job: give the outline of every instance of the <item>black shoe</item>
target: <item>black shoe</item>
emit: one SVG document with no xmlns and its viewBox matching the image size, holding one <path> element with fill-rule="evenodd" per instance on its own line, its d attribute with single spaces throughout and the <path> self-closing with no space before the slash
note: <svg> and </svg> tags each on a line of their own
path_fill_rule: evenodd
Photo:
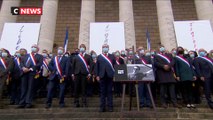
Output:
<svg viewBox="0 0 213 120">
<path fill-rule="evenodd" d="M 111 108 L 107 111 L 112 112 L 113 112 L 113 109 Z"/>
<path fill-rule="evenodd" d="M 51 104 L 46 104 L 45 108 L 47 109 L 51 108 Z"/>
<path fill-rule="evenodd" d="M 211 110 L 212 109 L 213 111 L 213 104 L 212 103 L 208 103 L 208 104 Z"/>
<path fill-rule="evenodd" d="M 60 108 L 64 108 L 66 106 L 64 104 L 60 104 L 59 106 Z"/>
<path fill-rule="evenodd" d="M 80 106 L 79 102 L 78 104 L 77 102 L 75 105 L 76 108 L 79 108 Z"/>
<path fill-rule="evenodd" d="M 172 107 L 177 108 L 182 108 L 182 106 L 176 103 L 172 105 L 174 106 Z"/>
<path fill-rule="evenodd" d="M 15 105 L 15 101 L 11 101 L 9 105 Z"/>
<path fill-rule="evenodd" d="M 162 107 L 166 109 L 167 107 L 168 109 L 168 105 L 166 104 L 162 104 Z"/>
<path fill-rule="evenodd" d="M 25 105 L 18 105 L 17 107 L 18 109 L 25 108 Z"/>
<path fill-rule="evenodd" d="M 82 107 L 86 107 L 87 109 L 88 105 L 85 103 L 85 105 L 84 103 Z"/>
<path fill-rule="evenodd" d="M 105 108 L 100 108 L 99 112 L 106 112 Z"/>
<path fill-rule="evenodd" d="M 32 108 L 32 105 L 31 104 L 27 104 L 26 107 L 27 108 Z"/>
</svg>

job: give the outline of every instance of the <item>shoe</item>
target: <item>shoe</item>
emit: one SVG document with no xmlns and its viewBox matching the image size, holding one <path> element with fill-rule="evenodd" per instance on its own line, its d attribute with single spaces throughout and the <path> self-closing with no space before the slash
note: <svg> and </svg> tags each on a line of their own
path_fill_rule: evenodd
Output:
<svg viewBox="0 0 213 120">
<path fill-rule="evenodd" d="M 51 104 L 46 104 L 45 108 L 47 109 L 51 108 Z"/>
<path fill-rule="evenodd" d="M 19 105 L 18 104 L 17 109 L 24 108 L 25 108 L 25 105 Z"/>
<path fill-rule="evenodd" d="M 25 108 L 32 108 L 32 105 L 31 104 L 27 104 Z"/>
<path fill-rule="evenodd" d="M 169 107 L 165 104 L 162 104 L 162 107 L 166 109 L 167 108 Z"/>
<path fill-rule="evenodd" d="M 15 105 L 15 101 L 11 101 L 9 105 Z"/>
<path fill-rule="evenodd" d="M 192 106 L 189 104 L 188 103 L 186 107 L 189 108 Z"/>
<path fill-rule="evenodd" d="M 192 107 L 190 108 L 195 108 L 197 107 L 193 104 L 189 105 Z"/>
<path fill-rule="evenodd" d="M 60 108 L 64 108 L 66 106 L 64 104 L 60 104 L 59 106 Z"/>
<path fill-rule="evenodd" d="M 113 109 L 111 108 L 107 111 L 109 112 L 113 112 Z"/>
<path fill-rule="evenodd" d="M 100 108 L 99 112 L 106 112 L 105 108 Z"/>
<path fill-rule="evenodd" d="M 211 110 L 212 109 L 213 111 L 213 104 L 212 103 L 208 103 L 208 104 Z"/>
<path fill-rule="evenodd" d="M 80 104 L 78 103 L 76 103 L 75 107 L 78 108 L 80 107 Z"/>
<path fill-rule="evenodd" d="M 82 105 L 84 106 L 81 106 L 87 108 L 88 106 L 86 103 Z"/>
<path fill-rule="evenodd" d="M 173 107 L 178 108 L 182 108 L 179 104 L 175 103 L 174 105 L 173 103 Z"/>
</svg>

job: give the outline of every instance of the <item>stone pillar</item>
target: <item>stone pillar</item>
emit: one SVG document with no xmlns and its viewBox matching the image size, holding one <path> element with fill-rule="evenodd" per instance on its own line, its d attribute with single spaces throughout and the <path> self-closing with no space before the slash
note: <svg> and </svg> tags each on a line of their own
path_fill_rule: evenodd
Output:
<svg viewBox="0 0 213 120">
<path fill-rule="evenodd" d="M 1 36 L 3 31 L 4 23 L 15 23 L 17 19 L 17 15 L 12 15 L 11 12 L 11 7 L 15 7 L 20 6 L 20 4 L 21 0 L 3 0 L 1 7 L 0 16 L 0 38 Z"/>
<path fill-rule="evenodd" d="M 41 26 L 40 34 L 39 38 L 38 45 L 40 48 L 40 50 L 47 49 L 48 51 L 52 51 L 54 41 L 55 31 L 57 16 L 58 4 L 58 0 L 44 0 L 43 5 L 43 15 L 42 15 L 40 20 Z"/>
<path fill-rule="evenodd" d="M 80 23 L 79 38 L 79 45 L 81 44 L 85 44 L 88 51 L 89 49 L 89 36 L 90 24 L 91 22 L 95 22 L 95 0 L 82 0 L 81 7 L 81 14 Z"/>
<path fill-rule="evenodd" d="M 177 47 L 177 43 L 175 35 L 174 27 L 173 22 L 174 22 L 174 18 L 172 9 L 171 2 L 170 0 L 156 0 L 157 9 L 158 19 L 159 26 L 160 38 L 161 44 L 165 46 L 166 49 L 170 51 L 172 48 L 176 48 Z"/>
<path fill-rule="evenodd" d="M 213 31 L 213 1 L 211 0 L 195 0 L 195 4 L 198 18 L 200 20 L 210 20 L 212 28 Z"/>
<path fill-rule="evenodd" d="M 134 21 L 133 8 L 132 1 L 133 0 L 119 0 L 119 18 L 120 22 L 124 22 L 125 34 L 125 44 L 126 48 L 132 48 L 133 45 L 136 48 L 135 32 Z"/>
</svg>

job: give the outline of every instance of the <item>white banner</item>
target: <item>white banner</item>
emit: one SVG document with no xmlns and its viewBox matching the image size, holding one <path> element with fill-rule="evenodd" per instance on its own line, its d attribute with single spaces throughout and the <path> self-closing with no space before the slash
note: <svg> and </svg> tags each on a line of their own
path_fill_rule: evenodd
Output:
<svg viewBox="0 0 213 120">
<path fill-rule="evenodd" d="M 31 51 L 31 47 L 33 44 L 37 44 L 39 35 L 40 27 L 40 23 L 5 23 L 4 26 L 3 32 L 1 38 L 0 44 L 0 48 L 4 48 L 8 50 L 9 50 L 12 55 L 18 50 L 21 48 L 25 48 L 29 53 Z"/>
<path fill-rule="evenodd" d="M 178 46 L 181 46 L 188 49 L 189 50 L 199 50 L 197 49 L 203 48 L 209 52 L 212 48 L 213 50 L 213 34 L 210 22 L 209 20 L 200 20 L 198 21 L 175 21 L 174 24 L 177 41 Z"/>
<path fill-rule="evenodd" d="M 102 45 L 106 43 L 109 45 L 109 52 L 111 53 L 116 51 L 117 50 L 125 50 L 125 45 L 124 28 L 124 23 L 122 22 L 104 22 L 102 23 L 90 23 L 90 43 L 89 48 L 90 51 L 93 50 L 98 54 L 101 54 L 102 52 Z"/>
</svg>

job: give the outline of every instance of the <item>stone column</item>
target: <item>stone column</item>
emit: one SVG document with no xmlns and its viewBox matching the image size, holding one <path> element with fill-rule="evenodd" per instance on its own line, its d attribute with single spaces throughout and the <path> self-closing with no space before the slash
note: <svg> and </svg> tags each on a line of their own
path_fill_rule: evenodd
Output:
<svg viewBox="0 0 213 120">
<path fill-rule="evenodd" d="M 79 38 L 79 45 L 81 44 L 85 44 L 88 51 L 89 49 L 89 36 L 90 24 L 91 22 L 95 22 L 95 0 L 82 0 L 81 7 L 81 14 L 80 23 Z"/>
<path fill-rule="evenodd" d="M 126 48 L 132 48 L 133 45 L 136 48 L 135 32 L 134 21 L 133 8 L 132 1 L 133 0 L 119 0 L 119 18 L 120 22 L 124 22 L 125 34 L 125 44 Z"/>
<path fill-rule="evenodd" d="M 11 12 L 11 7 L 16 7 L 20 6 L 20 4 L 21 0 L 3 0 L 1 7 L 0 16 L 0 38 L 1 36 L 3 31 L 4 23 L 15 23 L 17 19 L 17 15 L 12 15 Z"/>
<path fill-rule="evenodd" d="M 42 15 L 40 20 L 41 26 L 40 34 L 39 38 L 38 45 L 40 48 L 40 50 L 47 49 L 48 51 L 52 51 L 54 41 L 55 31 L 57 16 L 58 4 L 58 0 L 44 0 L 43 5 L 43 15 Z"/>
<path fill-rule="evenodd" d="M 161 44 L 165 46 L 166 49 L 170 51 L 172 48 L 176 48 L 177 47 L 177 43 L 175 35 L 174 27 L 173 22 L 174 22 L 174 18 L 172 9 L 171 2 L 170 0 L 156 0 L 157 9 L 158 19 L 159 26 L 160 38 Z"/>
<path fill-rule="evenodd" d="M 213 31 L 213 1 L 211 0 L 195 0 L 195 4 L 198 18 L 200 20 L 210 20 L 212 28 Z"/>
</svg>

